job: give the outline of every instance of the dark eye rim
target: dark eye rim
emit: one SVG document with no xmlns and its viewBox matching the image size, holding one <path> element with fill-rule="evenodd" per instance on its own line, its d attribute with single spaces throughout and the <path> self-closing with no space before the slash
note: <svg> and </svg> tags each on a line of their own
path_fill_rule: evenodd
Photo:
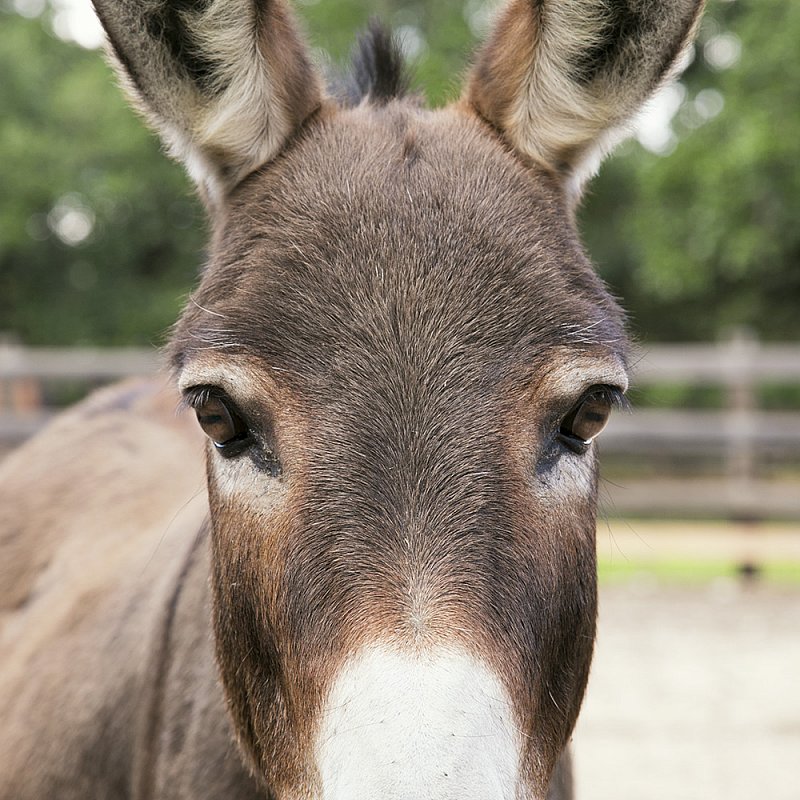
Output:
<svg viewBox="0 0 800 800">
<path fill-rule="evenodd" d="M 589 387 L 582 393 L 577 401 L 572 404 L 569 411 L 560 418 L 556 432 L 556 440 L 567 449 L 577 455 L 585 455 L 589 450 L 594 440 L 602 433 L 602 429 L 594 436 L 588 439 L 583 439 L 565 428 L 571 418 L 574 419 L 583 404 L 593 395 L 602 394 L 606 398 L 610 412 L 616 409 L 629 409 L 629 403 L 621 387 L 607 384 L 596 384 Z"/>
<path fill-rule="evenodd" d="M 226 458 L 232 458 L 248 450 L 256 441 L 246 416 L 224 390 L 216 386 L 203 386 L 189 387 L 184 392 L 183 404 L 196 412 L 212 400 L 221 402 L 232 419 L 239 422 L 241 426 L 241 431 L 226 441 L 218 442 L 209 438 L 216 451 Z"/>
</svg>

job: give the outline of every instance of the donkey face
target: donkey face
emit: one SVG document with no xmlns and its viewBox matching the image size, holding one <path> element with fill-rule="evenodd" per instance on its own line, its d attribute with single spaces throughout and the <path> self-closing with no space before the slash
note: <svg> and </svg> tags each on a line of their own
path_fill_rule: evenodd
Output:
<svg viewBox="0 0 800 800">
<path fill-rule="evenodd" d="M 221 676 L 242 752 L 276 798 L 543 798 L 556 761 L 571 733 L 586 684 L 594 636 L 596 463 L 592 442 L 626 387 L 625 340 L 620 314 L 592 270 L 573 233 L 572 206 L 593 162 L 674 62 L 695 24 L 699 3 L 549 2 L 510 4 L 478 62 L 461 104 L 433 113 L 400 96 L 395 52 L 377 35 L 369 51 L 384 83 L 373 83 L 355 108 L 324 98 L 282 3 L 216 2 L 205 3 L 101 3 L 99 9 L 131 89 L 200 185 L 215 225 L 211 256 L 199 287 L 177 327 L 171 349 L 179 384 L 207 434 L 213 557 L 214 628 Z"/>
</svg>

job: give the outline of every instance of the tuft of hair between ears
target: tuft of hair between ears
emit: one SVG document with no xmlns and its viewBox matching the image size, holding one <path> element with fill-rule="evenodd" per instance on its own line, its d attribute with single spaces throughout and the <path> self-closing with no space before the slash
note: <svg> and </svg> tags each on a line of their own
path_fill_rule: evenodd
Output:
<svg viewBox="0 0 800 800">
<path fill-rule="evenodd" d="M 394 99 L 402 99 L 407 95 L 410 83 L 410 77 L 399 40 L 385 25 L 376 19 L 371 19 L 367 29 L 358 38 L 352 52 L 350 73 L 341 85 L 334 87 L 341 101 L 348 106 L 356 106 L 365 100 L 376 105 L 383 105 Z"/>
</svg>

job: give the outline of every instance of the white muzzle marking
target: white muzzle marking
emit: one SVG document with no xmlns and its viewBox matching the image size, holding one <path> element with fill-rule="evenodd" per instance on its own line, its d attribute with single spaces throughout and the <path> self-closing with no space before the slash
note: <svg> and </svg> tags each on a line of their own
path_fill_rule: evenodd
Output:
<svg viewBox="0 0 800 800">
<path fill-rule="evenodd" d="M 428 653 L 415 654 L 374 646 L 346 664 L 333 686 L 322 717 L 316 743 L 316 754 L 321 783 L 321 800 L 517 800 L 519 796 L 520 735 L 514 723 L 510 697 L 500 681 L 484 663 L 462 650 L 438 649 Z"/>
</svg>

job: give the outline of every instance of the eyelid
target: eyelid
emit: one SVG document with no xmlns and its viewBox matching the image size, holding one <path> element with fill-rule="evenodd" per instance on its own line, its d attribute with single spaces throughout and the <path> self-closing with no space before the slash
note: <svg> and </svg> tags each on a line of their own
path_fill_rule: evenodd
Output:
<svg viewBox="0 0 800 800">
<path fill-rule="evenodd" d="M 234 411 L 244 417 L 248 416 L 242 410 L 241 405 L 223 388 L 211 385 L 196 385 L 182 390 L 182 396 L 181 405 L 186 408 L 197 409 L 201 407 L 212 399 L 218 399 L 222 401 Z"/>
<path fill-rule="evenodd" d="M 183 390 L 181 402 L 182 407 L 190 409 L 197 409 L 206 403 L 213 397 L 227 397 L 226 393 L 220 390 L 215 391 L 214 387 L 201 385 L 189 387 Z"/>
<path fill-rule="evenodd" d="M 254 423 L 252 416 L 242 409 L 241 405 L 235 400 L 222 388 L 208 385 L 198 385 L 184 389 L 180 405 L 181 409 L 189 409 L 197 411 L 212 399 L 218 399 L 223 403 L 230 413 L 238 417 L 249 430 L 254 432 L 259 428 Z"/>
<path fill-rule="evenodd" d="M 580 404 L 588 397 L 598 392 L 603 391 L 608 393 L 611 405 L 614 410 L 630 410 L 631 403 L 625 392 L 625 388 L 609 384 L 599 383 L 590 385 L 582 392 L 577 401 L 572 403 L 570 410 Z"/>
<path fill-rule="evenodd" d="M 213 392 L 228 396 L 241 407 L 247 407 L 249 398 L 277 395 L 275 389 L 259 364 L 252 363 L 251 359 L 229 356 L 223 362 L 204 353 L 203 358 L 197 358 L 183 366 L 177 378 L 178 388 L 184 396 L 190 396 L 200 390 L 207 388 Z"/>
<path fill-rule="evenodd" d="M 591 395 L 600 391 L 605 391 L 608 395 L 613 410 L 629 410 L 630 402 L 625 394 L 625 389 L 616 385 L 599 382 L 599 383 L 587 383 L 580 393 L 561 396 L 555 400 L 551 406 L 551 411 L 548 424 L 560 424 L 566 418 Z"/>
</svg>

